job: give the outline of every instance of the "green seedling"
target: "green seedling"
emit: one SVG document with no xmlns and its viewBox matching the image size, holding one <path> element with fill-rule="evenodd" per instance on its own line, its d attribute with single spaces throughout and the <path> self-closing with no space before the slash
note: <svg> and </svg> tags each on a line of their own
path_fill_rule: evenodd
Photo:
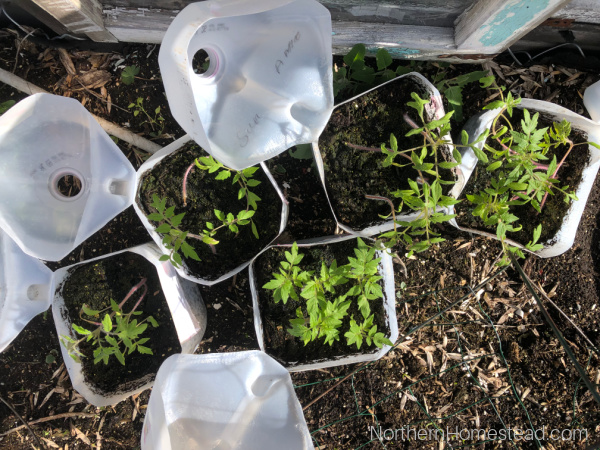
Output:
<svg viewBox="0 0 600 450">
<path fill-rule="evenodd" d="M 134 65 L 130 66 L 128 66 L 124 68 L 121 74 L 121 81 L 126 85 L 130 85 L 134 83 L 135 79 L 135 77 L 139 74 L 140 70 L 140 68 Z"/>
<path fill-rule="evenodd" d="M 521 100 L 513 97 L 510 92 L 505 96 L 502 88 L 498 87 L 492 77 L 485 82 L 498 91 L 501 99 L 488 104 L 484 109 L 500 109 L 489 130 L 478 137 L 475 143 L 484 143 L 482 150 L 472 146 L 480 162 L 487 165 L 486 170 L 492 177 L 488 188 L 466 197 L 475 207 L 472 214 L 481 219 L 485 225 L 494 227 L 497 237 L 503 242 L 505 250 L 524 258 L 522 250 L 505 244 L 506 233 L 518 231 L 522 228 L 511 207 L 529 204 L 540 214 L 548 196 L 558 194 L 562 195 L 566 203 L 577 199 L 573 190 L 567 185 L 561 185 L 558 176 L 558 171 L 574 147 L 578 145 L 590 145 L 600 148 L 597 144 L 590 142 L 575 144 L 569 137 L 571 133 L 571 124 L 565 120 L 553 123 L 550 127 L 538 128 L 539 112 L 532 115 L 524 108 L 520 131 L 516 131 L 512 118 L 514 109 L 519 105 Z M 538 243 L 542 229 L 540 224 L 534 231 L 532 239 L 525 247 L 531 251 L 541 250 L 542 245 Z M 564 145 L 569 147 L 559 163 L 554 155 L 551 160 L 547 153 L 552 149 Z M 510 261 L 506 252 L 499 264 L 508 265 Z M 489 146 L 490 140 L 497 142 L 499 149 Z M 463 144 L 468 141 L 468 136 L 463 131 L 462 140 Z"/>
<path fill-rule="evenodd" d="M 152 115 L 146 111 L 143 104 L 144 100 L 142 97 L 138 97 L 135 103 L 130 103 L 128 106 L 129 109 L 133 109 L 134 118 L 141 114 L 146 117 L 142 124 L 148 124 L 152 130 L 149 134 L 153 137 L 157 138 L 161 136 L 164 130 L 165 125 L 164 121 L 165 121 L 164 117 L 161 114 L 161 109 L 159 105 L 154 111 L 154 115 Z"/>
<path fill-rule="evenodd" d="M 487 71 L 476 71 L 465 74 L 449 79 L 445 79 L 445 72 L 440 72 L 433 78 L 433 83 L 443 96 L 445 96 L 448 102 L 450 111 L 454 111 L 452 119 L 459 122 L 463 120 L 463 98 L 462 93 L 463 89 L 467 84 L 477 82 L 484 78 L 486 78 L 488 73 Z"/>
<path fill-rule="evenodd" d="M 259 239 L 258 229 L 253 219 L 261 198 L 251 190 L 262 182 L 253 177 L 259 167 L 251 167 L 238 171 L 228 168 L 211 156 L 198 158 L 189 166 L 184 174 L 182 185 L 183 206 L 187 206 L 188 199 L 187 188 L 188 178 L 194 168 L 206 171 L 210 174 L 215 174 L 215 179 L 220 180 L 232 179 L 232 184 L 238 186 L 238 200 L 245 201 L 245 208 L 235 213 L 221 211 L 214 208 L 214 220 L 205 222 L 201 234 L 195 234 L 181 229 L 180 225 L 186 213 L 175 214 L 175 206 L 167 207 L 167 199 L 161 199 L 154 193 L 151 207 L 156 211 L 147 216 L 149 220 L 159 222 L 156 231 L 163 235 L 163 243 L 169 254 L 161 256 L 161 261 L 170 261 L 175 267 L 179 267 L 182 263 L 181 251 L 185 257 L 200 261 L 199 257 L 193 246 L 189 244 L 188 239 L 194 239 L 210 246 L 212 252 L 217 254 L 218 232 L 226 229 L 237 235 L 240 226 L 250 225 L 252 233 L 256 239 Z"/>
<path fill-rule="evenodd" d="M 370 67 L 365 59 L 366 52 L 366 48 L 364 44 L 356 44 L 343 59 L 345 66 L 334 68 L 333 83 L 334 96 L 337 96 L 340 92 L 348 90 L 354 93 L 365 90 L 378 85 L 406 72 L 405 67 L 400 67 L 395 71 L 389 68 L 393 61 L 391 56 L 387 50 L 383 48 L 378 49 L 375 58 L 377 69 Z"/>
<path fill-rule="evenodd" d="M 304 344 L 320 339 L 324 339 L 323 343 L 331 345 L 340 339 L 340 332 L 351 305 L 355 301 L 364 320 L 358 327 L 351 328 L 344 336 L 348 345 L 356 344 L 359 349 L 363 341 L 363 333 L 368 345 L 374 344 L 380 348 L 385 344 L 394 345 L 373 324 L 374 315 L 371 313 L 370 302 L 384 297 L 380 284 L 381 276 L 377 275 L 380 258 L 375 258 L 375 248 L 368 247 L 359 237 L 354 259 L 350 256 L 348 264 L 339 267 L 335 260 L 328 266 L 322 262 L 320 273 L 302 270 L 299 265 L 304 255 L 299 253 L 298 247 L 295 242 L 290 251 L 285 251 L 285 261 L 280 262 L 279 273 L 273 273 L 273 279 L 264 285 L 263 289 L 272 290 L 275 303 L 283 302 L 285 304 L 291 299 L 302 304 L 296 310 L 296 318 L 290 320 L 291 326 L 287 331 L 292 335 L 303 340 Z M 335 295 L 344 284 L 349 286 L 343 295 Z M 356 323 L 352 316 L 350 323 Z"/>
<path fill-rule="evenodd" d="M 93 347 L 94 364 L 101 362 L 108 364 L 110 356 L 114 356 L 121 364 L 125 365 L 125 357 L 136 351 L 141 354 L 153 354 L 151 349 L 143 345 L 150 339 L 141 337 L 149 323 L 154 327 L 158 327 L 156 320 L 150 315 L 139 321 L 135 318 L 144 314 L 137 309 L 147 293 L 146 277 L 144 278 L 132 288 L 119 305 L 112 299 L 110 300 L 111 306 L 102 310 L 94 310 L 83 304 L 79 316 L 81 320 L 96 327 L 91 329 L 73 323 L 72 328 L 75 333 L 82 336 L 78 340 L 66 335 L 61 336 L 61 342 L 65 347 L 72 358 L 79 364 L 84 356 L 79 349 L 79 344 L 84 341 L 91 342 Z M 143 292 L 131 310 L 127 314 L 123 309 L 124 304 L 128 301 L 137 290 L 143 288 Z"/>
</svg>

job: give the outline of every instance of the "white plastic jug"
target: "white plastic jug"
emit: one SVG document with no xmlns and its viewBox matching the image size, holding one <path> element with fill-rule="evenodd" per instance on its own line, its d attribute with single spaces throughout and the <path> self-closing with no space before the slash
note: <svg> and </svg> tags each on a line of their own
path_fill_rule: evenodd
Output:
<svg viewBox="0 0 600 450">
<path fill-rule="evenodd" d="M 240 449 L 249 450 L 314 449 L 300 405 L 296 397 L 289 373 L 271 357 L 260 351 L 198 355 L 173 355 L 163 363 L 157 374 L 145 417 L 140 447 L 144 450 L 169 450 Z"/>
<path fill-rule="evenodd" d="M 585 106 L 590 115 L 591 119 L 596 122 L 600 123 L 600 80 L 591 85 L 585 90 L 583 100 Z"/>
<path fill-rule="evenodd" d="M 24 253 L 9 236 L 0 230 L 0 352 L 4 351 L 7 347 L 29 322 L 33 318 L 38 314 L 48 309 L 52 301 L 53 293 L 52 271 L 38 260 Z"/>
<path fill-rule="evenodd" d="M 86 109 L 76 100 L 49 94 L 37 94 L 24 99 L 0 117 L 0 226 L 27 254 L 46 260 L 56 261 L 61 259 L 120 212 L 133 203 L 135 184 L 135 171 L 123 154 Z M 63 191 L 60 187 L 69 180 L 79 179 L 79 190 Z"/>
<path fill-rule="evenodd" d="M 230 167 L 239 170 L 270 158 L 297 144 L 308 143 L 316 139 L 323 129 L 333 109 L 331 17 L 328 10 L 315 0 L 264 0 L 251 2 L 244 0 L 209 0 L 188 5 L 176 17 L 165 34 L 159 56 L 159 63 L 171 112 L 179 124 L 197 143 L 218 160 Z M 202 74 L 195 73 L 193 64 L 194 55 L 201 50 L 207 53 L 210 62 L 207 70 Z"/>
</svg>

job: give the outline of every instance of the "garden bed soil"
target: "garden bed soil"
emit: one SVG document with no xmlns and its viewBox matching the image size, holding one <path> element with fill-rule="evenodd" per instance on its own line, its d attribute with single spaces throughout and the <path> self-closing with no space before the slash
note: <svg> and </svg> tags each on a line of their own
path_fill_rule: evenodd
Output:
<svg viewBox="0 0 600 450">
<path fill-rule="evenodd" d="M 293 148 L 277 156 L 266 161 L 267 165 L 278 185 L 282 187 L 284 196 L 289 201 L 289 209 L 288 220 L 284 234 L 278 239 L 278 243 L 291 243 L 295 241 L 320 237 L 334 235 L 336 230 L 336 223 L 327 200 L 314 159 L 312 147 L 308 145 Z"/>
<path fill-rule="evenodd" d="M 358 323 L 362 323 L 363 317 L 357 306 L 356 298 L 352 297 L 352 303 L 340 328 L 339 339 L 331 345 L 324 344 L 324 339 L 320 338 L 305 345 L 301 339 L 293 336 L 287 331 L 290 326 L 290 319 L 295 319 L 297 308 L 302 307 L 306 315 L 305 299 L 297 301 L 291 298 L 286 303 L 280 302 L 276 304 L 273 299 L 273 291 L 261 288 L 279 271 L 281 261 L 285 261 L 284 253 L 291 249 L 274 247 L 259 256 L 254 264 L 254 269 L 259 308 L 263 327 L 265 351 L 284 365 L 295 364 L 304 364 L 326 359 L 335 360 L 351 355 L 368 353 L 378 350 L 374 344 L 368 346 L 364 340 L 359 351 L 354 343 L 352 346 L 347 345 L 344 333 L 350 329 L 350 319 L 354 316 Z M 349 256 L 353 257 L 357 242 L 354 238 L 340 243 L 311 247 L 299 247 L 299 254 L 305 255 L 299 266 L 302 270 L 311 270 L 318 274 L 323 261 L 328 267 L 335 259 L 339 266 L 347 264 Z M 390 330 L 386 322 L 388 318 L 384 308 L 383 299 L 369 301 L 377 332 L 382 332 L 389 338 Z M 351 285 L 351 281 L 336 288 L 336 293 L 330 300 L 347 292 Z M 383 280 L 378 281 L 384 291 Z"/>
<path fill-rule="evenodd" d="M 211 286 L 198 285 L 207 310 L 207 327 L 201 343 L 195 353 L 200 354 L 238 351 L 259 350 L 254 324 L 251 292 L 247 268 L 231 278 Z"/>
<path fill-rule="evenodd" d="M 562 225 L 564 216 L 572 205 L 572 201 L 567 204 L 564 200 L 564 195 L 557 191 L 554 195 L 549 195 L 540 215 L 530 204 L 515 206 L 510 207 L 510 211 L 521 219 L 512 225 L 521 225 L 522 229 L 516 232 L 507 232 L 507 237 L 521 244 L 525 245 L 532 240 L 534 229 L 541 223 L 542 233 L 538 242 L 549 244 Z M 480 218 L 472 215 L 475 206 L 466 199 L 467 194 L 476 194 L 489 187 L 493 176 L 498 176 L 498 171 L 489 172 L 485 169 L 488 164 L 478 163 L 459 199 L 463 200 L 455 206 L 457 216 L 456 221 L 462 226 L 485 231 L 495 234 L 495 227 L 486 226 Z M 569 186 L 568 191 L 574 192 L 581 181 L 583 171 L 590 158 L 589 146 L 585 145 L 578 145 L 573 148 L 557 174 L 561 186 Z M 557 163 L 561 161 L 569 147 L 565 144 L 550 150 L 547 155 L 549 160 L 539 162 L 543 164 L 548 164 L 552 161 L 552 157 L 556 156 Z M 573 128 L 569 137 L 576 144 L 587 143 L 587 134 L 577 129 Z M 524 117 L 522 109 L 514 109 L 511 121 L 516 131 L 521 131 L 521 121 Z M 538 122 L 538 130 L 547 127 L 551 127 L 554 121 L 548 116 L 540 115 Z M 496 140 L 488 140 L 489 145 L 499 151 L 503 150 Z M 532 116 L 536 112 L 530 111 Z"/>
<path fill-rule="evenodd" d="M 195 144 L 189 144 L 166 157 L 142 176 L 137 198 L 138 206 L 146 215 L 155 212 L 150 206 L 154 194 L 167 199 L 167 207 L 175 206 L 175 214 L 185 213 L 179 229 L 201 236 L 206 222 L 212 222 L 217 227 L 220 222 L 215 215 L 214 209 L 235 215 L 246 207 L 245 199 L 238 200 L 239 184 L 232 185 L 232 178 L 224 180 L 215 180 L 216 173 L 212 174 L 194 167 L 187 178 L 187 206 L 183 206 L 182 185 L 184 174 L 196 158 L 208 155 Z M 253 235 L 250 224 L 239 227 L 239 232 L 235 234 L 226 228 L 221 229 L 215 237 L 220 242 L 212 248 L 200 241 L 188 238 L 187 242 L 195 249 L 201 261 L 182 256 L 183 261 L 191 273 L 205 280 L 215 280 L 250 260 L 270 243 L 280 233 L 282 200 L 261 167 L 253 176 L 262 183 L 250 189 L 261 198 L 255 214 L 252 218 L 258 230 L 259 240 Z M 158 222 L 152 222 L 157 227 Z"/>
<path fill-rule="evenodd" d="M 458 308 L 412 336 L 413 340 L 402 345 L 340 383 L 358 367 L 342 366 L 291 374 L 315 443 L 322 448 L 383 448 L 370 431 L 370 426 L 395 429 L 410 425 L 414 431 L 433 421 L 454 434 L 454 427 L 501 430 L 505 427 L 526 429 L 530 427 L 565 430 L 583 425 L 589 431 L 586 439 L 545 441 L 550 449 L 592 448 L 600 437 L 600 410 L 554 337 L 514 271 L 509 271 L 487 285 L 479 301 L 495 326 L 478 316 L 478 304 L 472 296 L 465 308 Z M 138 448 L 150 389 L 108 408 L 95 408 L 73 391 L 62 357 L 51 314 L 46 312 L 33 319 L 0 357 L 0 395 L 31 425 L 34 432 L 49 447 L 70 449 L 95 447 L 107 450 Z M 405 278 L 401 264 L 395 266 L 400 333 L 426 320 L 484 278 L 500 250 L 498 242 L 445 228 L 444 236 L 452 239 L 404 261 L 409 275 Z M 590 194 L 572 249 L 559 256 L 545 260 L 530 255 L 524 267 L 536 285 L 540 285 L 595 344 L 599 341 L 600 306 L 600 177 Z M 120 84 L 120 69 L 109 68 L 113 79 L 104 86 L 112 99 L 112 110 L 108 112 L 103 89 L 92 89 L 101 99 L 82 89 L 70 92 L 57 89 L 56 82 L 67 75 L 56 49 L 62 41 L 50 41 L 53 48 L 25 46 L 30 39 L 14 39 L 18 32 L 13 25 L 10 36 L 0 31 L 0 67 L 58 94 L 70 95 L 85 103 L 86 109 L 121 125 L 129 123 L 133 132 L 144 132 L 127 106 L 141 94 L 161 103 L 168 114 L 161 82 Z M 485 64 L 514 95 L 551 101 L 585 116 L 581 95 L 586 87 L 600 78 L 598 71 L 561 66 L 566 60 L 551 53 L 553 64 L 541 63 L 540 57 L 525 67 L 498 59 Z M 119 246 L 133 243 L 128 231 L 134 224 L 114 227 L 107 226 L 61 262 L 63 266 L 115 250 Z M 15 450 L 27 450 L 36 445 L 19 420 L 7 406 L 0 401 L 0 447 Z M 594 383 L 599 370 L 598 358 L 590 356 L 587 345 L 570 322 L 548 305 L 550 313 Z M 122 45 L 101 50 L 114 62 L 125 59 L 121 65 L 148 65 L 149 70 L 158 74 L 157 47 L 144 45 Z M 448 78 L 482 68 L 472 64 L 452 65 L 411 61 L 410 67 L 432 79 L 434 74 L 443 70 Z M 473 82 L 463 90 L 465 120 L 491 100 L 494 93 Z M 539 448 L 533 441 L 450 442 L 451 446 L 472 445 L 488 448 Z M 429 444 L 413 439 L 402 441 L 384 441 L 386 448 L 424 449 Z M 97 59 L 96 51 L 69 50 L 79 71 L 81 59 Z M 137 168 L 140 162 L 130 146 L 117 143 Z M 179 128 L 165 113 L 166 131 Z M 136 226 L 150 239 L 130 207 Z M 521 402 L 516 400 L 514 391 L 521 392 Z M 438 291 L 435 295 L 423 296 L 428 291 Z M 563 49 L 579 54 L 572 46 Z M 143 66 L 140 76 L 148 77 Z M 438 441 L 426 448 L 442 445 Z M 452 127 L 459 132 L 462 124 Z M 478 359 L 483 352 L 491 355 Z M 114 93 L 122 88 L 123 96 Z"/>
<path fill-rule="evenodd" d="M 404 136 L 413 128 L 402 118 L 405 113 L 418 125 L 422 125 L 416 110 L 405 105 L 412 101 L 411 92 L 416 92 L 422 98 L 427 98 L 427 93 L 422 85 L 417 83 L 408 76 L 382 86 L 356 99 L 335 108 L 329 121 L 318 141 L 318 146 L 323 160 L 326 189 L 333 209 L 339 222 L 357 230 L 386 222 L 380 216 L 390 216 L 390 206 L 385 202 L 365 199 L 365 195 L 375 195 L 390 198 L 398 210 L 401 201 L 393 197 L 392 193 L 398 190 L 410 189 L 407 179 L 417 180 L 419 174 L 407 159 L 398 156 L 394 162 L 404 165 L 409 162 L 409 165 L 401 168 L 395 166 L 383 167 L 384 155 L 380 152 L 361 150 L 350 147 L 346 143 L 380 150 L 382 143 L 390 149 L 390 135 L 394 133 L 398 142 L 398 149 L 421 148 L 424 144 L 424 138 L 419 134 L 408 137 Z M 440 169 L 442 179 L 448 181 L 456 181 L 455 175 L 449 170 Z M 451 185 L 443 185 L 443 191 L 446 196 Z M 434 162 L 433 155 L 426 157 L 426 162 Z M 440 161 L 447 157 L 441 151 Z"/>
<path fill-rule="evenodd" d="M 82 320 L 79 314 L 83 303 L 94 310 L 103 310 L 110 307 L 110 298 L 120 303 L 132 288 L 143 278 L 147 279 L 147 293 L 137 310 L 144 313 L 135 317 L 139 322 L 150 315 L 160 324 L 156 329 L 149 324 L 142 336 L 150 339 L 144 345 L 152 350 L 153 355 L 147 355 L 136 352 L 125 356 L 125 367 L 112 355 L 107 364 L 101 363 L 94 364 L 93 351 L 95 347 L 89 342 L 84 341 L 78 346 L 85 357 L 81 358 L 83 375 L 86 381 L 101 393 L 109 393 L 129 390 L 153 380 L 155 375 L 163 361 L 170 355 L 182 352 L 176 330 L 154 265 L 141 256 L 130 252 L 125 252 L 99 261 L 81 265 L 69 270 L 68 277 L 60 287 L 68 315 L 65 319 L 91 331 L 94 326 Z M 144 290 L 139 289 L 123 306 L 123 311 L 127 312 L 131 310 Z"/>
</svg>

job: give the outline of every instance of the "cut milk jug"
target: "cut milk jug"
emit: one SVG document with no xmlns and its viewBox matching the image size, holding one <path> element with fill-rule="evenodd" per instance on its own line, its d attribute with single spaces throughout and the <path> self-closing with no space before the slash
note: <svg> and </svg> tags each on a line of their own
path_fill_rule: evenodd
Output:
<svg viewBox="0 0 600 450">
<path fill-rule="evenodd" d="M 61 259 L 120 212 L 132 204 L 135 187 L 135 171 L 121 151 L 89 113 L 77 100 L 49 94 L 35 94 L 21 101 L 0 117 L 0 227 L 29 255 L 46 260 L 56 261 Z"/>
<path fill-rule="evenodd" d="M 141 450 L 199 450 L 212 449 L 231 450 L 235 449 L 252 450 L 300 450 L 313 449 L 312 441 L 288 371 L 272 358 L 260 351 L 239 352 L 198 355 L 173 355 L 164 362 L 158 371 L 145 416 L 141 442 Z"/>
<path fill-rule="evenodd" d="M 33 317 L 49 308 L 52 301 L 52 271 L 40 261 L 24 253 L 9 236 L 0 229 L 0 352 L 4 351 L 7 347 L 29 322 Z"/>
<path fill-rule="evenodd" d="M 159 63 L 171 112 L 179 124 L 195 141 L 215 158 L 233 169 L 240 170 L 270 158 L 295 145 L 313 142 L 323 130 L 333 108 L 331 18 L 328 10 L 315 0 L 265 0 L 253 2 L 238 0 L 210 0 L 189 5 L 178 14 L 165 34 L 159 56 Z"/>
</svg>

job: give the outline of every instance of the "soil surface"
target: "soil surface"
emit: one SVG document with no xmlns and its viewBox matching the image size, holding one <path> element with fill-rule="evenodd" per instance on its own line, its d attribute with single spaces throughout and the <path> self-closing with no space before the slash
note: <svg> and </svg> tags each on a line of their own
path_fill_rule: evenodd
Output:
<svg viewBox="0 0 600 450">
<path fill-rule="evenodd" d="M 520 219 L 513 224 L 516 228 L 521 225 L 522 229 L 516 232 L 507 232 L 507 237 L 521 244 L 525 245 L 532 240 L 534 230 L 540 223 L 542 227 L 541 237 L 538 242 L 549 244 L 554 242 L 553 238 L 561 227 L 563 218 L 572 205 L 572 201 L 567 203 L 563 194 L 553 189 L 553 195 L 548 195 L 540 215 L 531 204 L 512 206 L 510 212 Z M 475 205 L 467 200 L 467 195 L 477 194 L 487 188 L 491 187 L 491 180 L 501 178 L 501 169 L 490 173 L 485 170 L 485 165 L 479 163 L 474 172 L 467 183 L 463 192 L 459 197 L 463 201 L 456 206 L 457 222 L 462 226 L 486 231 L 495 234 L 496 228 L 485 225 L 480 218 L 472 215 Z M 575 192 L 580 182 L 583 171 L 590 158 L 589 145 L 579 145 L 587 142 L 587 134 L 579 130 L 573 129 L 570 138 L 576 146 L 569 153 L 568 157 L 560 168 L 556 177 L 559 181 L 559 187 L 564 188 L 568 187 L 567 192 Z M 548 159 L 539 163 L 548 165 L 554 156 L 558 164 L 569 150 L 568 144 L 551 148 L 546 155 Z M 517 132 L 522 131 L 520 124 L 524 116 L 522 110 L 514 109 L 511 122 Z M 553 122 L 541 115 L 538 120 L 538 130 L 552 126 Z M 499 151 L 503 150 L 498 142 L 490 139 L 489 145 Z M 490 158 L 489 165 L 495 160 Z M 530 111 L 532 117 L 535 111 Z"/>
<path fill-rule="evenodd" d="M 394 198 L 393 192 L 404 189 L 410 189 L 407 179 L 418 180 L 419 174 L 408 161 L 409 154 L 404 157 L 397 156 L 395 162 L 403 167 L 394 166 L 384 167 L 385 155 L 380 151 L 382 143 L 390 150 L 390 135 L 394 134 L 398 141 L 398 151 L 415 149 L 419 155 L 424 144 L 424 138 L 419 134 L 406 138 L 406 134 L 414 128 L 402 117 L 407 114 L 408 120 L 417 125 L 422 125 L 416 110 L 405 105 L 412 101 L 411 92 L 417 92 L 421 98 L 428 98 L 428 94 L 422 85 L 417 83 L 410 76 L 387 84 L 369 93 L 336 108 L 318 142 L 318 146 L 322 156 L 325 175 L 325 184 L 333 210 L 339 222 L 357 231 L 386 221 L 379 216 L 390 216 L 390 206 L 386 202 L 366 199 L 365 195 L 383 196 L 392 200 L 397 210 L 400 205 L 400 200 Z M 452 175 L 445 169 L 441 174 L 443 180 L 453 180 Z M 435 162 L 434 157 L 430 153 L 426 162 Z M 440 148 L 440 161 L 447 159 L 448 155 L 444 157 Z M 425 114 L 427 120 L 433 120 L 433 116 Z M 352 146 L 365 147 L 360 149 Z M 407 208 L 402 212 L 408 212 Z"/>
<path fill-rule="evenodd" d="M 510 269 L 492 278 L 501 247 L 494 241 L 454 231 L 447 225 L 439 230 L 448 241 L 395 265 L 399 334 L 411 334 L 378 362 L 291 374 L 316 446 L 323 449 L 440 448 L 443 444 L 429 440 L 378 437 L 374 431 L 410 427 L 414 432 L 436 426 L 442 429 L 529 430 L 545 428 L 546 434 L 540 443 L 525 439 L 489 440 L 449 435 L 444 448 L 474 445 L 478 448 L 536 448 L 561 449 L 586 448 L 600 440 L 600 408 L 542 316 L 537 305 L 516 272 Z M 97 408 L 87 403 L 73 388 L 63 362 L 51 314 L 47 311 L 33 319 L 0 356 L 0 448 L 15 450 L 38 448 L 83 449 L 94 447 L 104 449 L 138 449 L 150 389 L 109 408 Z M 184 134 L 169 114 L 157 63 L 158 45 L 124 45 L 94 49 L 59 49 L 57 40 L 46 46 L 12 26 L 0 31 L 0 67 L 57 94 L 75 97 L 91 111 L 163 145 Z M 582 334 L 597 346 L 600 342 L 600 180 L 595 182 L 571 250 L 550 260 L 530 256 L 521 264 L 533 281 L 557 306 L 542 300 L 592 383 L 599 383 L 600 360 Z M 481 66 L 397 61 L 409 70 L 419 71 L 430 79 L 441 73 L 448 79 L 476 70 L 490 70 L 513 95 L 547 100 L 586 116 L 582 98 L 585 88 L 600 78 L 599 70 L 565 65 L 563 57 L 542 63 L 538 58 L 524 67 L 500 57 Z M 232 288 L 232 279 L 202 291 L 208 308 L 208 330 L 198 352 L 235 351 L 254 347 L 247 283 L 240 274 Z M 317 193 L 310 160 L 301 161 L 287 180 L 290 206 L 290 238 L 323 236 L 330 212 L 321 213 L 320 206 L 309 207 Z M 53 268 L 150 241 L 137 216 L 130 207 Z M 495 97 L 495 93 L 472 82 L 463 89 L 464 121 L 453 125 L 453 137 L 457 142 L 462 124 Z M 160 105 L 165 125 L 162 139 L 151 137 L 152 128 L 127 107 L 141 96 L 148 112 Z M 88 83 L 86 91 L 74 80 L 93 70 L 105 70 L 110 76 L 102 86 Z M 117 143 L 136 169 L 147 155 L 123 142 Z M 121 75 L 125 66 L 139 65 L 140 72 L 132 85 L 122 85 Z M 25 97 L 12 89 L 0 85 L 0 101 Z M 296 183 L 304 169 L 310 174 L 307 184 Z M 309 214 L 303 226 L 301 212 L 294 216 L 294 205 Z M 560 440 L 548 437 L 553 428 L 564 432 Z M 22 426 L 21 418 L 30 424 L 35 437 Z M 353 96 L 357 92 L 344 92 L 336 101 Z M 574 435 L 577 429 L 585 430 L 585 435 Z M 450 306 L 449 310 L 439 317 L 434 316 Z M 224 324 L 211 327 L 211 320 Z"/>
<path fill-rule="evenodd" d="M 221 211 L 226 215 L 230 212 L 235 216 L 247 207 L 245 198 L 239 199 L 238 192 L 241 185 L 232 183 L 233 176 L 225 180 L 216 180 L 217 172 L 213 174 L 194 167 L 187 178 L 187 204 L 184 205 L 182 189 L 184 174 L 197 157 L 209 155 L 194 143 L 166 157 L 145 174 L 140 184 L 138 205 L 147 214 L 156 212 L 150 205 L 155 194 L 168 199 L 167 208 L 175 205 L 175 215 L 185 213 L 178 229 L 197 235 L 202 235 L 208 221 L 216 228 L 222 224 L 215 214 L 215 209 Z M 250 260 L 270 243 L 279 234 L 281 222 L 282 201 L 263 170 L 259 168 L 252 177 L 261 184 L 250 188 L 260 199 L 257 203 L 257 209 L 252 219 L 257 227 L 259 238 L 254 237 L 250 224 L 239 227 L 239 232 L 235 233 L 225 227 L 218 231 L 214 238 L 219 241 L 213 248 L 196 239 L 185 240 L 196 250 L 201 262 L 181 255 L 189 273 L 205 280 L 215 280 Z"/>
<path fill-rule="evenodd" d="M 210 353 L 255 350 L 259 349 L 254 324 L 252 302 L 247 268 L 229 279 L 211 286 L 199 285 L 202 297 L 207 309 L 207 328 L 196 353 Z"/>
<path fill-rule="evenodd" d="M 312 147 L 306 146 L 293 148 L 265 162 L 278 184 L 282 189 L 285 197 L 288 201 L 289 207 L 288 223 L 282 236 L 277 240 L 281 243 L 292 243 L 297 240 L 308 239 L 318 236 L 329 236 L 334 234 L 336 230 L 336 223 L 330 207 L 314 160 Z"/>
<path fill-rule="evenodd" d="M 265 351 L 286 366 L 316 362 L 329 359 L 337 359 L 355 354 L 371 353 L 376 350 L 375 344 L 368 346 L 364 341 L 359 352 L 355 345 L 349 346 L 344 335 L 350 328 L 350 318 L 355 318 L 358 323 L 362 323 L 362 315 L 358 309 L 356 297 L 348 297 L 353 300 L 347 314 L 343 319 L 338 338 L 332 345 L 324 345 L 322 337 L 305 345 L 301 339 L 293 336 L 287 331 L 291 326 L 289 320 L 297 318 L 296 310 L 301 307 L 305 318 L 307 315 L 305 301 L 290 299 L 284 304 L 283 302 L 275 303 L 273 299 L 273 291 L 262 287 L 273 278 L 273 273 L 279 273 L 280 262 L 285 260 L 285 253 L 290 248 L 272 248 L 259 256 L 253 266 L 256 274 L 256 285 L 264 338 Z M 305 255 L 299 265 L 301 271 L 312 271 L 318 275 L 321 270 L 321 264 L 325 263 L 329 268 L 335 260 L 339 267 L 348 263 L 348 257 L 355 257 L 356 240 L 352 239 L 340 243 L 308 248 L 303 247 L 299 248 L 299 254 Z M 390 320 L 384 310 L 382 299 L 369 302 L 378 331 L 389 337 L 389 327 L 385 322 Z M 337 287 L 334 294 L 326 299 L 332 301 L 339 296 L 345 294 L 352 285 L 351 282 Z M 383 280 L 379 282 L 383 290 Z"/>
<path fill-rule="evenodd" d="M 159 325 L 156 329 L 148 323 L 145 331 L 138 337 L 150 339 L 143 345 L 152 351 L 152 355 L 142 354 L 136 351 L 125 355 L 125 367 L 112 355 L 107 364 L 102 363 L 94 364 L 93 352 L 97 347 L 90 342 L 84 341 L 78 346 L 84 356 L 81 360 L 84 378 L 97 392 L 106 394 L 133 389 L 154 379 L 155 375 L 163 361 L 171 355 L 182 351 L 166 300 L 154 265 L 138 254 L 125 252 L 96 262 L 82 265 L 70 270 L 68 278 L 59 288 L 65 302 L 66 310 L 63 314 L 65 320 L 93 332 L 97 328 L 82 318 L 100 321 L 106 314 L 111 312 L 111 299 L 120 304 L 134 286 L 145 278 L 147 291 L 136 311 L 144 313 L 131 317 L 141 324 L 151 315 Z M 146 291 L 140 287 L 124 304 L 122 311 L 128 314 Z M 99 319 L 95 319 L 80 313 L 83 304 L 94 310 L 101 311 Z M 74 340 L 82 337 L 74 333 Z M 119 349 L 126 350 L 123 343 Z M 117 324 L 113 318 L 112 323 Z"/>
</svg>

